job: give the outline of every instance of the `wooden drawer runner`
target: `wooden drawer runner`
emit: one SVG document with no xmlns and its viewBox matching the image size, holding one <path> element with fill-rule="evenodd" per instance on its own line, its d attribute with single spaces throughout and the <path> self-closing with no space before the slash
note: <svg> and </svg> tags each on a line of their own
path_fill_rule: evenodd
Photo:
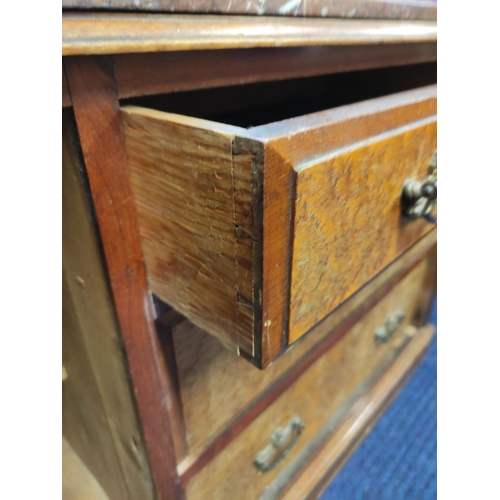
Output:
<svg viewBox="0 0 500 500">
<path fill-rule="evenodd" d="M 260 368 L 266 367 L 290 343 L 294 342 L 434 227 L 424 220 L 406 221 L 401 214 L 401 192 L 406 178 L 423 179 L 436 147 L 436 85 L 420 88 L 248 129 L 134 106 L 124 106 L 122 112 L 132 186 L 137 205 L 142 243 L 151 291 L 185 316 Z"/>
<path fill-rule="evenodd" d="M 390 364 L 418 330 L 412 324 L 423 308 L 428 306 L 428 296 L 420 292 L 432 286 L 429 280 L 429 269 L 435 267 L 435 253 L 422 261 L 335 344 L 320 357 L 281 395 L 197 474 L 186 484 L 186 495 L 188 500 L 211 498 L 223 500 L 234 498 L 253 500 L 260 497 L 286 467 L 293 467 L 295 458 L 300 461 L 300 452 L 308 445 L 318 432 L 360 387 L 367 380 L 380 375 L 384 368 Z M 253 462 L 257 454 L 267 446 L 274 430 L 278 427 L 284 428 L 295 416 L 304 426 L 300 435 L 285 457 L 277 465 L 267 472 L 259 471 Z M 405 315 L 391 337 L 385 341 L 377 340 L 377 331 L 391 318 L 400 312 Z M 233 378 L 232 383 L 239 387 L 238 380 Z"/>
</svg>

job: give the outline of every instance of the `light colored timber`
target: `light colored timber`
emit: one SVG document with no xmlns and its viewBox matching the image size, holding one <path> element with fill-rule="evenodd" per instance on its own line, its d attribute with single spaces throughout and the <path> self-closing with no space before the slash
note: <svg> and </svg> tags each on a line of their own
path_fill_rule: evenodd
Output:
<svg viewBox="0 0 500 500">
<path fill-rule="evenodd" d="M 79 152 L 76 148 L 78 144 L 70 110 L 63 110 L 63 155 L 62 169 L 63 191 L 63 309 L 62 313 L 63 326 L 62 343 L 64 367 L 68 376 L 62 385 L 62 412 L 63 434 L 72 447 L 99 482 L 110 498 L 131 499 L 154 499 L 154 491 L 140 425 L 135 406 L 134 393 L 129 381 L 129 368 L 123 353 L 121 334 L 116 321 L 100 251 L 96 228 L 93 223 Z"/>
<path fill-rule="evenodd" d="M 62 55 L 116 54 L 147 52 L 236 48 L 310 46 L 428 42 L 437 40 L 437 25 L 435 21 L 359 20 L 290 18 L 198 15 L 175 15 L 124 13 L 62 13 Z"/>
<path fill-rule="evenodd" d="M 132 186 L 136 200 L 143 248 L 151 291 L 201 327 L 218 336 L 228 347 L 246 352 L 249 357 L 253 357 L 253 324 L 245 313 L 246 305 L 240 306 L 239 287 L 245 295 L 252 290 L 252 273 L 244 268 L 251 265 L 251 258 L 243 259 L 249 235 L 244 215 L 252 211 L 251 164 L 239 162 L 233 175 L 233 140 L 239 128 L 215 125 L 210 122 L 126 106 L 123 110 L 124 127 Z"/>
<path fill-rule="evenodd" d="M 95 478 L 71 447 L 64 437 L 62 440 L 62 500 L 109 500 L 109 498 L 105 493 Z"/>
<path fill-rule="evenodd" d="M 296 166 L 296 191 L 290 312 L 289 341 L 294 342 L 345 299 L 408 248 L 424 234 L 433 229 L 433 225 L 424 220 L 402 220 L 400 204 L 402 186 L 407 179 L 424 179 L 431 159 L 436 149 L 437 131 L 436 117 L 432 116 L 331 154 L 319 160 Z"/>
<path fill-rule="evenodd" d="M 334 413 L 339 409 L 358 386 L 382 366 L 387 365 L 412 336 L 416 329 L 411 324 L 412 315 L 420 306 L 420 289 L 427 272 L 427 264 L 424 260 L 384 298 L 359 322 L 328 351 L 315 362 L 300 378 L 194 477 L 186 484 L 186 499 L 191 500 L 211 498 L 239 498 L 243 500 L 252 500 L 260 497 L 268 486 L 288 467 Z M 254 467 L 253 460 L 257 453 L 266 447 L 273 432 L 278 427 L 284 427 L 293 415 L 298 415 L 305 426 L 300 437 L 285 459 L 269 472 L 261 473 Z M 404 311 L 406 318 L 398 331 L 388 343 L 382 343 L 375 341 L 375 332 L 395 311 Z M 264 377 L 266 372 L 260 372 Z"/>
<path fill-rule="evenodd" d="M 262 322 L 269 325 L 270 348 L 262 353 L 262 365 L 266 366 L 280 350 L 280 340 L 284 338 L 289 342 L 296 340 L 300 335 L 296 333 L 289 337 L 287 318 L 291 312 L 288 296 L 292 302 L 296 298 L 290 291 L 290 278 L 291 270 L 284 264 L 297 257 L 290 253 L 290 246 L 294 245 L 294 218 L 296 167 L 307 162 L 313 162 L 335 150 L 436 114 L 436 85 L 422 88 L 354 104 L 257 127 L 249 130 L 256 140 L 265 140 L 263 211 L 263 291 Z M 303 276 L 318 277 L 318 270 L 313 265 L 302 268 Z M 338 234 L 337 242 L 342 243 L 342 239 L 350 237 L 350 227 L 345 225 L 343 234 Z M 318 232 L 312 239 L 321 238 L 322 234 Z M 379 262 L 378 273 L 384 268 Z M 316 315 L 315 309 L 311 309 L 309 314 Z M 382 227 L 382 221 L 377 221 L 377 227 Z M 397 202 L 391 197 L 391 204 Z M 336 290 L 331 294 L 336 297 Z M 338 273 L 344 274 L 341 268 Z M 347 276 L 341 278 L 348 280 Z"/>
<path fill-rule="evenodd" d="M 281 500 L 313 500 L 318 498 L 366 435 L 373 427 L 380 416 L 423 358 L 435 332 L 434 325 L 427 325 L 419 330 L 412 340 L 386 372 L 376 382 L 355 404 L 340 424 L 326 441 L 319 452 L 307 465 L 301 472 L 297 479 L 289 484 Z"/>
<path fill-rule="evenodd" d="M 290 347 L 287 352 L 276 360 L 264 371 L 257 370 L 244 360 L 237 358 L 214 337 L 187 320 L 173 327 L 175 353 L 179 376 L 179 382 L 188 442 L 191 458 L 186 463 L 192 460 L 193 456 L 200 455 L 206 448 L 228 425 L 232 420 L 278 380 L 296 366 L 298 362 L 328 336 L 333 335 L 342 322 L 355 315 L 361 306 L 377 294 L 383 286 L 395 279 L 407 267 L 427 253 L 436 245 L 436 230 L 427 235 L 399 259 L 347 301 L 333 314 L 317 325 L 315 329 Z M 431 282 L 422 284 L 420 291 L 423 305 L 429 300 L 425 292 L 434 290 Z M 432 273 L 429 269 L 429 258 L 427 258 L 427 276 Z M 234 380 L 240 381 L 235 385 Z"/>
<path fill-rule="evenodd" d="M 150 288 L 159 297 L 191 320 L 261 368 L 268 366 L 286 346 L 296 340 L 423 236 L 432 226 L 421 221 L 406 222 L 398 215 L 399 196 L 406 177 L 421 178 L 435 149 L 436 86 L 422 88 L 248 129 L 132 106 L 123 107 L 122 112 L 132 187 L 137 207 L 142 244 Z M 389 211 L 393 231 L 391 251 L 367 254 L 360 274 L 353 267 L 336 265 L 320 244 L 327 241 L 332 255 L 362 253 L 364 247 L 358 242 L 366 236 L 371 242 L 387 223 Z M 350 149 L 359 161 L 352 169 L 344 165 L 338 186 L 345 184 L 363 205 L 353 213 L 357 223 L 343 223 L 342 213 L 348 208 L 328 173 L 329 158 L 340 158 L 341 151 Z M 379 168 L 361 160 L 372 151 L 365 141 L 380 141 L 383 134 L 388 134 L 391 154 L 391 167 Z M 367 172 L 371 172 L 379 187 L 375 193 L 367 193 Z M 314 283 L 320 281 L 321 294 L 314 295 Z M 390 171 L 398 160 L 398 176 L 393 176 Z M 337 216 L 328 219 L 325 206 Z M 397 131 L 407 126 L 414 132 Z M 304 300 L 311 293 L 312 300 Z"/>
</svg>

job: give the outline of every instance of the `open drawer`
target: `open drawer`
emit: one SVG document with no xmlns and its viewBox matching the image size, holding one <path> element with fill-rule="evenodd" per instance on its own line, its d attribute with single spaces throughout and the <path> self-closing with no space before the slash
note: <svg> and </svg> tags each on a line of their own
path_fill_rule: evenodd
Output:
<svg viewBox="0 0 500 500">
<path fill-rule="evenodd" d="M 289 344 L 297 340 L 432 229 L 435 225 L 422 218 L 413 219 L 403 214 L 402 188 L 407 180 L 425 181 L 436 150 L 436 85 L 422 87 L 279 121 L 247 128 L 229 124 L 165 112 L 135 105 L 121 107 L 132 186 L 137 206 L 142 243 L 151 291 L 196 324 L 260 367 L 265 368 Z"/>
</svg>

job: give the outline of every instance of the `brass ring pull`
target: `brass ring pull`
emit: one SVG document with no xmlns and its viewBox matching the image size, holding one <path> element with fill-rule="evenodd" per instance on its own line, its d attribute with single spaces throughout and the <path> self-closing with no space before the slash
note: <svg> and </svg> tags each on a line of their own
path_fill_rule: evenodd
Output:
<svg viewBox="0 0 500 500">
<path fill-rule="evenodd" d="M 432 211 L 436 203 L 437 197 L 437 151 L 430 162 L 427 175 L 424 181 L 420 182 L 413 179 L 409 179 L 404 183 L 402 197 L 402 210 L 403 214 L 413 219 L 422 218 L 426 219 L 429 223 L 437 223 L 437 218 L 432 215 Z"/>
<path fill-rule="evenodd" d="M 277 427 L 272 435 L 268 446 L 257 454 L 253 462 L 255 467 L 262 472 L 266 472 L 271 470 L 286 457 L 298 440 L 305 426 L 297 415 L 294 415 L 285 428 Z"/>
</svg>

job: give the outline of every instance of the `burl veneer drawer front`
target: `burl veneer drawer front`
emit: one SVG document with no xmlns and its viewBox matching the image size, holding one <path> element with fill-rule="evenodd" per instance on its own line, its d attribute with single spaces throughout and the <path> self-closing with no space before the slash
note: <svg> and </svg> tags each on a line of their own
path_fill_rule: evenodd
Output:
<svg viewBox="0 0 500 500">
<path fill-rule="evenodd" d="M 197 474 L 186 485 L 187 500 L 208 499 L 226 500 L 235 498 L 249 500 L 279 498 L 307 462 L 312 459 L 339 423 L 345 407 L 354 404 L 356 397 L 392 363 L 398 355 L 419 332 L 413 324 L 415 317 L 428 301 L 422 291 L 432 286 L 429 280 L 430 270 L 435 267 L 434 253 L 421 262 L 336 343 L 312 364 L 301 376 Z M 232 383 L 239 384 L 236 378 Z"/>
<path fill-rule="evenodd" d="M 273 123 L 247 128 L 132 106 L 122 108 L 132 187 L 137 204 L 141 236 L 151 291 L 191 320 L 261 368 L 266 367 L 288 343 L 294 342 L 434 227 L 426 220 L 413 220 L 403 215 L 402 191 L 406 180 L 423 182 L 436 149 L 436 85 L 432 85 Z"/>
<path fill-rule="evenodd" d="M 436 147 L 436 117 L 431 116 L 357 143 L 336 150 L 322 158 L 295 166 L 296 186 L 291 281 L 289 338 L 292 343 L 364 284 L 434 227 L 426 220 L 414 220 L 401 216 L 401 194 L 403 186 L 408 179 L 424 179 Z"/>
</svg>

